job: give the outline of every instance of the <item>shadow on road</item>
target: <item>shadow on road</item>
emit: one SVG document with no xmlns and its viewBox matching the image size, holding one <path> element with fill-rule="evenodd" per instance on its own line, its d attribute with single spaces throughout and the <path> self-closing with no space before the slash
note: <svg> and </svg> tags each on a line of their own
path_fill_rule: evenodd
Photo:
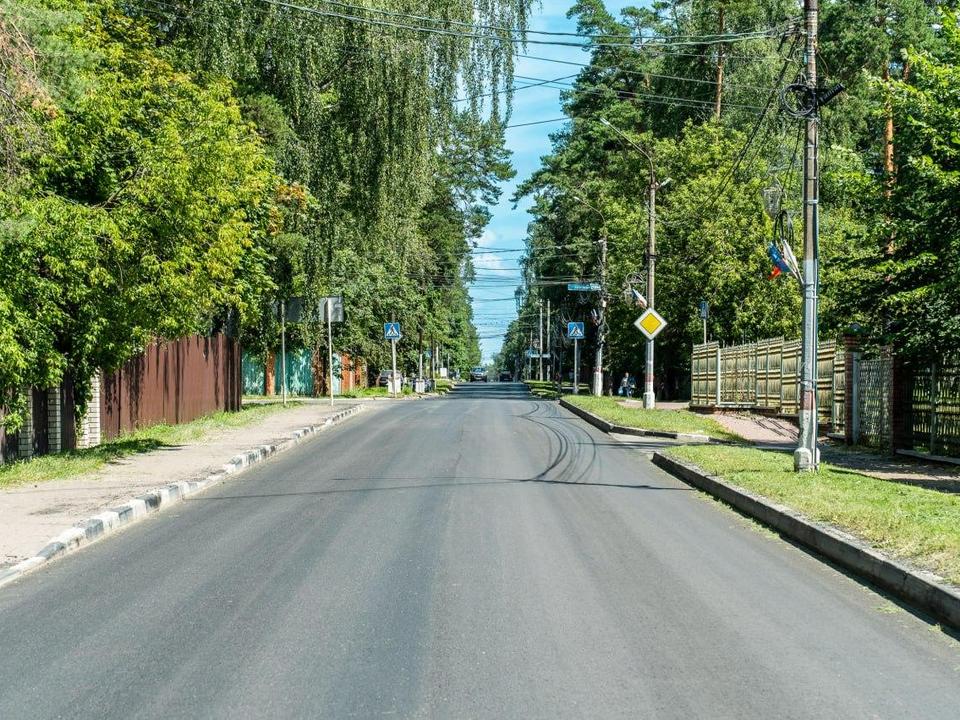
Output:
<svg viewBox="0 0 960 720">
<path fill-rule="evenodd" d="M 528 389 L 523 383 L 507 382 L 464 382 L 455 386 L 445 398 L 459 400 L 493 399 L 506 400 L 524 400 L 532 398 Z"/>
</svg>

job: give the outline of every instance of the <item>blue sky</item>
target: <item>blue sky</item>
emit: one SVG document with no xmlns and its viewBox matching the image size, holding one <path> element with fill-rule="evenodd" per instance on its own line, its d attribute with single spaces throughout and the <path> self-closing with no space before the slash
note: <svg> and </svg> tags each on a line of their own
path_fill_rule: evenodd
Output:
<svg viewBox="0 0 960 720">
<path fill-rule="evenodd" d="M 471 290 L 475 322 L 479 331 L 484 362 L 488 362 L 501 347 L 503 334 L 516 314 L 514 291 L 519 282 L 518 260 L 520 252 L 483 254 L 483 250 L 522 249 L 530 216 L 527 211 L 531 202 L 527 198 L 514 209 L 510 200 L 518 184 L 529 177 L 540 166 L 540 158 L 551 151 L 549 135 L 564 126 L 562 122 L 552 123 L 510 128 L 506 132 L 507 147 L 513 152 L 512 160 L 517 174 L 512 182 L 505 184 L 500 202 L 492 211 L 493 217 L 479 244 L 475 259 L 478 277 L 483 277 Z M 535 87 L 515 92 L 511 125 L 533 122 L 562 117 L 559 88 Z M 530 28 L 536 30 L 576 32 L 576 22 L 566 18 L 566 12 L 573 2 L 545 0 L 530 21 Z M 515 71 L 516 76 L 547 79 L 576 74 L 579 67 L 519 57 Z M 531 45 L 523 54 L 581 63 L 589 62 L 589 53 L 575 48 Z M 617 14 L 622 7 L 645 5 L 642 0 L 627 2 L 609 2 L 606 7 Z M 518 77 L 513 84 L 518 87 L 532 82 Z M 494 277 L 504 280 L 490 281 Z"/>
</svg>

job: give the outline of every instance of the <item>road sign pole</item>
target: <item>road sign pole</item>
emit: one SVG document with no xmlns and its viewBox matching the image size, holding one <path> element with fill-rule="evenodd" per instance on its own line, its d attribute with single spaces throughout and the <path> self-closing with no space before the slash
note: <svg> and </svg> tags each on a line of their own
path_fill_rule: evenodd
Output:
<svg viewBox="0 0 960 720">
<path fill-rule="evenodd" d="M 332 331 L 332 299 L 328 297 L 326 301 L 327 328 L 328 332 L 328 357 L 330 378 L 329 385 L 330 405 L 334 405 L 333 378 L 334 371 L 333 364 Z"/>
<path fill-rule="evenodd" d="M 397 394 L 396 384 L 397 376 L 396 349 L 396 339 L 391 339 L 392 361 L 392 371 L 393 373 L 391 377 L 390 384 L 393 397 L 396 398 Z"/>
<path fill-rule="evenodd" d="M 649 309 L 655 309 L 655 281 L 656 259 L 656 243 L 655 239 L 656 227 L 656 195 L 657 185 L 652 166 L 648 194 L 648 237 L 647 260 L 647 301 Z M 654 339 L 648 339 L 646 345 L 645 388 L 643 401 L 645 409 L 653 409 L 655 405 L 654 378 Z"/>
<path fill-rule="evenodd" d="M 578 340 L 574 339 L 574 363 L 573 386 L 573 394 L 576 395 L 579 393 L 579 353 Z"/>
</svg>

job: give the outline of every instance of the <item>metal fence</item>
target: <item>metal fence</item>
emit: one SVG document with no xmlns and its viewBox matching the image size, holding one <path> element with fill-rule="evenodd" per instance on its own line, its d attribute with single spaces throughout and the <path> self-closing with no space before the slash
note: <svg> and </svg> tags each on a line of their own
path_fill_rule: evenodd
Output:
<svg viewBox="0 0 960 720">
<path fill-rule="evenodd" d="M 694 346 L 691 367 L 692 386 L 691 405 L 696 408 L 743 409 L 796 417 L 799 406 L 801 345 L 799 340 L 787 341 L 781 337 L 742 345 L 721 346 L 714 342 Z M 820 423 L 829 424 L 832 432 L 842 432 L 844 427 L 844 352 L 834 341 L 820 343 L 818 350 L 818 371 L 817 392 Z"/>
<path fill-rule="evenodd" d="M 855 410 L 853 418 L 853 436 L 855 444 L 882 449 L 889 449 L 891 445 L 891 402 L 892 358 L 888 353 L 879 357 L 855 360 L 853 375 L 855 386 L 853 400 Z"/>
</svg>

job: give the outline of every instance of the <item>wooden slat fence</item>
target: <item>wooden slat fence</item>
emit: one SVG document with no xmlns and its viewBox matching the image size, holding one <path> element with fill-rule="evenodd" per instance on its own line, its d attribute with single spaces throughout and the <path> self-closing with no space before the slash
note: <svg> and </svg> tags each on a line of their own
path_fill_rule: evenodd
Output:
<svg viewBox="0 0 960 720">
<path fill-rule="evenodd" d="M 797 416 L 799 401 L 801 344 L 799 340 L 786 341 L 780 337 L 747 344 L 722 347 L 716 342 L 693 346 L 691 404 L 694 408 L 738 408 L 789 416 Z M 818 354 L 818 405 L 821 423 L 829 424 L 832 432 L 842 432 L 844 423 L 844 352 L 834 341 L 820 343 Z"/>
<path fill-rule="evenodd" d="M 907 449 L 941 456 L 960 457 L 960 359 L 955 358 L 934 362 L 927 366 L 907 368 L 903 391 L 904 410 L 908 421 L 905 430 L 904 444 Z"/>
</svg>

